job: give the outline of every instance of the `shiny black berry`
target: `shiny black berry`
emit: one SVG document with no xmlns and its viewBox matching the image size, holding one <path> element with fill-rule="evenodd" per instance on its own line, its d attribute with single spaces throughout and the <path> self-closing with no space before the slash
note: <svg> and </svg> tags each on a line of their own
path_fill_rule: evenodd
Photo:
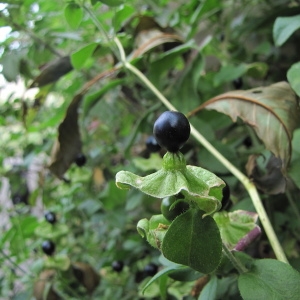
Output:
<svg viewBox="0 0 300 300">
<path fill-rule="evenodd" d="M 123 261 L 121 261 L 117 260 L 119 261 L 113 261 L 111 267 L 112 265 L 113 270 L 117 272 L 121 272 L 123 269 L 124 265 Z"/>
<path fill-rule="evenodd" d="M 50 256 L 54 253 L 55 249 L 55 244 L 51 240 L 47 240 L 42 243 L 42 249 L 44 253 Z"/>
<path fill-rule="evenodd" d="M 154 124 L 153 132 L 155 138 L 160 146 L 166 148 L 170 152 L 177 152 L 185 143 L 188 139 L 190 135 L 190 125 L 188 120 L 185 115 L 179 112 L 171 111 L 167 111 L 162 113 L 159 117 Z"/>
<path fill-rule="evenodd" d="M 50 212 L 46 212 L 44 216 L 45 216 L 46 221 L 51 224 L 55 224 L 56 222 L 56 217 L 55 213 L 48 211 Z"/>
<path fill-rule="evenodd" d="M 86 163 L 86 156 L 83 154 L 78 154 L 78 155 L 75 160 L 76 165 L 80 167 L 84 166 Z"/>
<path fill-rule="evenodd" d="M 160 151 L 161 147 L 157 142 L 154 136 L 149 136 L 146 141 L 146 146 L 148 151 L 152 153 L 152 152 L 156 152 Z"/>
<path fill-rule="evenodd" d="M 161 205 L 161 211 L 163 215 L 167 220 L 172 221 L 178 216 L 184 212 L 189 209 L 189 204 L 183 201 L 178 201 L 178 199 L 180 199 L 175 196 L 171 196 L 163 199 Z M 174 204 L 175 202 L 175 206 Z"/>
<path fill-rule="evenodd" d="M 232 83 L 236 90 L 237 89 L 241 89 L 243 86 L 243 81 L 241 77 L 238 77 L 240 78 L 236 78 L 235 81 L 234 79 Z"/>
<path fill-rule="evenodd" d="M 222 199 L 221 203 L 222 201 L 222 209 L 227 209 L 230 204 L 230 189 L 227 183 L 225 182 L 226 184 L 222 191 L 222 195 L 223 195 Z"/>
<path fill-rule="evenodd" d="M 158 266 L 157 265 L 153 263 L 149 263 L 149 264 L 145 266 L 144 271 L 147 276 L 153 276 L 157 273 L 158 269 Z"/>
</svg>

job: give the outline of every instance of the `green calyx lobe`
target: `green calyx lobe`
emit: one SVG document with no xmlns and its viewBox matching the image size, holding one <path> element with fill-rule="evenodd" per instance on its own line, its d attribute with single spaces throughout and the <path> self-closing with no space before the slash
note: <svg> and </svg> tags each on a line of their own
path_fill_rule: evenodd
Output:
<svg viewBox="0 0 300 300">
<path fill-rule="evenodd" d="M 116 185 L 122 189 L 127 189 L 131 187 L 137 188 L 142 192 L 153 197 L 161 199 L 182 193 L 184 199 L 194 206 L 203 211 L 208 215 L 212 214 L 221 208 L 222 190 L 225 185 L 224 181 L 211 172 L 199 167 L 187 165 L 183 154 L 179 152 L 173 153 L 167 152 L 163 158 L 163 165 L 161 169 L 156 172 L 144 177 L 142 177 L 127 171 L 121 171 L 116 174 Z"/>
<path fill-rule="evenodd" d="M 186 167 L 186 161 L 182 153 L 178 151 L 179 152 L 171 153 L 173 152 L 168 152 L 164 155 L 163 160 L 163 164 L 162 168 L 167 171 L 185 171 Z"/>
</svg>

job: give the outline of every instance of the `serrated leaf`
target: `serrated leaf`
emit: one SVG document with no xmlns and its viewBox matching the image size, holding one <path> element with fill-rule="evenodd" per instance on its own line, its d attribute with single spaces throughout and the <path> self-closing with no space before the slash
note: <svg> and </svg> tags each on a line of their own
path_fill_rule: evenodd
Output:
<svg viewBox="0 0 300 300">
<path fill-rule="evenodd" d="M 300 15 L 295 15 L 297 16 L 285 17 L 278 17 L 275 21 L 273 29 L 273 36 L 276 46 L 280 46 L 284 44 L 293 33 L 300 28 Z"/>
<path fill-rule="evenodd" d="M 244 211 L 240 210 L 237 210 L 233 212 L 229 212 L 224 211 L 215 213 L 213 217 L 217 224 L 219 228 L 222 240 L 230 250 L 234 250 L 241 251 L 245 249 L 250 243 L 254 241 L 261 232 L 260 228 L 256 224 L 258 218 L 258 214 L 251 212 Z"/>
<path fill-rule="evenodd" d="M 197 203 L 199 209 L 204 210 L 207 214 L 211 214 L 219 209 L 221 205 L 222 193 L 222 189 L 225 184 L 221 179 L 214 174 L 202 168 L 193 166 L 186 166 L 184 156 L 180 153 L 175 153 L 177 154 L 167 152 L 163 159 L 163 165 L 172 160 L 176 164 L 182 164 L 182 168 L 169 170 L 164 167 L 160 170 L 147 176 L 142 177 L 127 171 L 121 171 L 116 174 L 116 185 L 122 189 L 127 189 L 131 186 L 138 189 L 142 192 L 156 198 L 163 198 L 178 194 L 181 192 L 187 200 Z"/>
<path fill-rule="evenodd" d="M 66 7 L 64 11 L 64 14 L 67 21 L 69 25 L 72 29 L 77 29 L 79 26 L 82 20 L 83 16 L 83 11 L 81 7 L 78 4 L 74 3 L 69 3 Z"/>
<path fill-rule="evenodd" d="M 173 221 L 164 237 L 161 249 L 162 253 L 169 260 L 179 264 L 185 265 L 205 274 L 212 272 L 216 269 L 220 262 L 222 254 L 222 243 L 219 229 L 213 218 L 209 216 L 203 218 L 204 212 L 197 210 L 191 209 L 180 215 Z"/>
<path fill-rule="evenodd" d="M 300 273 L 287 264 L 276 260 L 269 259 L 255 260 L 250 270 L 250 271 L 240 275 L 238 281 L 238 286 L 241 294 L 244 300 L 262 299 L 283 300 L 298 300 L 300 293 Z"/>
<path fill-rule="evenodd" d="M 290 68 L 287 73 L 287 78 L 291 86 L 297 95 L 300 96 L 300 62 L 293 64 Z"/>
<path fill-rule="evenodd" d="M 291 157 L 291 142 L 293 131 L 299 125 L 300 113 L 297 96 L 287 82 L 280 82 L 269 86 L 256 88 L 244 91 L 233 91 L 222 94 L 209 100 L 194 111 L 198 111 L 204 108 L 216 110 L 229 116 L 235 123 L 239 117 L 254 129 L 256 133 L 265 145 L 265 147 L 282 160 L 282 168 L 284 174 Z"/>
<path fill-rule="evenodd" d="M 84 65 L 87 60 L 87 59 L 91 57 L 95 50 L 98 45 L 98 43 L 94 42 L 83 47 L 71 55 L 71 62 L 74 68 L 77 69 L 81 69 Z"/>
</svg>

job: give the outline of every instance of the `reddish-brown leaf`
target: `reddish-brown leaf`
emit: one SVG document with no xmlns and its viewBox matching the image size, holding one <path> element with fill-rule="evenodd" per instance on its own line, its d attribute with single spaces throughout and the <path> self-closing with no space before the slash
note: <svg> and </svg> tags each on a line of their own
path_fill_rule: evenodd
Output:
<svg viewBox="0 0 300 300">
<path fill-rule="evenodd" d="M 265 87 L 261 87 L 243 91 L 231 91 L 210 99 L 190 114 L 193 114 L 202 109 L 213 109 L 230 116 L 234 122 L 239 118 L 252 127 L 267 149 L 274 153 L 276 157 L 280 158 L 282 162 L 282 169 L 284 173 L 291 157 L 291 146 L 292 134 L 295 128 L 299 126 L 300 116 L 300 112 L 298 98 L 287 82 L 281 82 Z"/>
<path fill-rule="evenodd" d="M 59 178 L 62 179 L 64 174 L 77 157 L 77 155 L 81 153 L 81 148 L 82 144 L 81 142 L 78 121 L 78 108 L 81 102 L 83 96 L 80 94 L 75 96 L 73 100 L 69 106 L 64 121 L 59 125 L 58 132 L 58 138 L 55 143 L 52 150 L 51 158 L 51 162 L 49 168 L 51 172 Z"/>
</svg>

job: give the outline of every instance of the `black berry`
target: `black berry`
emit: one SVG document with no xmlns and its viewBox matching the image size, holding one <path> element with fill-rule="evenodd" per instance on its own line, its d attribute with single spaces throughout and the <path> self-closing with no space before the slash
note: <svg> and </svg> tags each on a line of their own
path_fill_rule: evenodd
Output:
<svg viewBox="0 0 300 300">
<path fill-rule="evenodd" d="M 237 89 L 241 89 L 243 86 L 243 81 L 241 77 L 238 77 L 240 78 L 236 78 L 235 81 L 234 79 L 232 83 L 236 90 Z"/>
<path fill-rule="evenodd" d="M 147 276 L 153 276 L 157 273 L 158 269 L 158 266 L 157 265 L 153 263 L 149 263 L 149 264 L 145 266 L 144 271 Z"/>
<path fill-rule="evenodd" d="M 54 253 L 55 249 L 55 244 L 51 240 L 47 240 L 42 243 L 42 249 L 44 253 L 50 256 Z"/>
<path fill-rule="evenodd" d="M 162 113 L 159 117 L 154 124 L 153 132 L 154 136 L 158 143 L 161 147 L 165 147 L 169 152 L 177 152 L 184 144 L 188 139 L 190 135 L 190 125 L 188 120 L 185 115 L 179 112 L 171 111 L 167 111 Z"/>
<path fill-rule="evenodd" d="M 149 136 L 146 141 L 146 146 L 148 151 L 151 152 L 156 152 L 160 151 L 161 147 L 157 142 L 154 136 Z"/>
<path fill-rule="evenodd" d="M 113 261 L 112 263 L 112 267 L 114 271 L 119 272 L 121 272 L 123 270 L 124 264 L 122 261 Z"/>
<path fill-rule="evenodd" d="M 163 215 L 167 220 L 172 221 L 179 215 L 189 209 L 189 204 L 183 201 L 178 201 L 179 197 L 178 199 L 176 196 L 171 196 L 163 199 L 161 205 L 161 211 Z M 173 205 L 174 203 L 176 204 L 174 205 Z M 177 201 L 177 203 L 174 202 L 176 202 Z"/>
<path fill-rule="evenodd" d="M 222 191 L 222 195 L 223 195 L 222 199 L 221 203 L 222 201 L 222 209 L 226 209 L 229 206 L 230 202 L 230 189 L 227 183 L 224 184 L 226 184 Z"/>
<path fill-rule="evenodd" d="M 46 221 L 51 224 L 55 224 L 56 222 L 56 217 L 55 213 L 48 211 L 50 212 L 46 212 L 44 216 L 45 216 Z"/>
<path fill-rule="evenodd" d="M 78 155 L 75 160 L 76 165 L 80 167 L 84 166 L 86 163 L 86 156 L 83 154 L 78 154 Z"/>
</svg>

